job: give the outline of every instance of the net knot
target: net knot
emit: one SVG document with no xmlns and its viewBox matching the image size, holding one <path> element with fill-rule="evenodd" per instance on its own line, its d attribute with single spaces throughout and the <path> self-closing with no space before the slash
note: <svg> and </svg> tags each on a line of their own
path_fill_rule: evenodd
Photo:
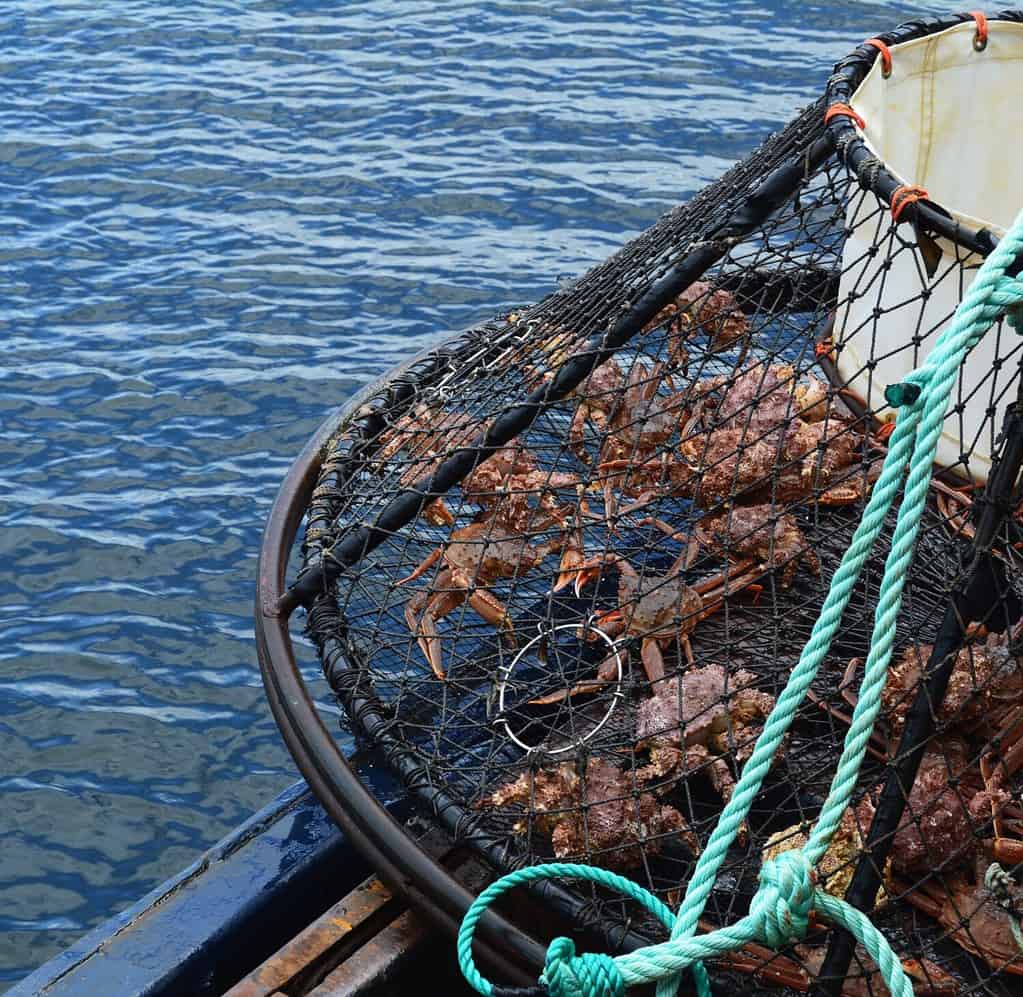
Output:
<svg viewBox="0 0 1023 997">
<path fill-rule="evenodd" d="M 788 851 L 764 863 L 759 876 L 760 886 L 751 903 L 750 914 L 759 920 L 760 934 L 766 944 L 775 949 L 805 937 L 813 904 L 816 878 L 813 868 L 801 851 Z"/>
<path fill-rule="evenodd" d="M 626 991 L 624 979 L 613 958 L 604 954 L 587 953 L 577 956 L 574 944 L 570 938 L 560 937 L 553 940 L 548 947 L 544 971 L 541 981 L 546 984 L 551 997 L 624 997 Z"/>
</svg>

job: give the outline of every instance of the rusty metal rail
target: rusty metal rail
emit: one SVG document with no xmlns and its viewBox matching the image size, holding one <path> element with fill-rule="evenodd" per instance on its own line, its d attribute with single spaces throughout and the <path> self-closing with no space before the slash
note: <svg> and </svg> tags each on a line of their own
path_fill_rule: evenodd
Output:
<svg viewBox="0 0 1023 997">
<path fill-rule="evenodd" d="M 460 976 L 452 947 L 446 938 L 431 946 L 428 941 L 436 937 L 429 922 L 408 907 L 405 900 L 373 876 L 347 894 L 229 990 L 222 997 L 349 997 L 401 990 L 402 974 L 428 972 L 431 982 L 444 981 L 443 992 L 451 994 L 471 993 Z M 475 892 L 490 879 L 488 869 L 456 847 L 440 829 L 433 827 L 417 839 L 417 844 L 462 883 Z"/>
</svg>

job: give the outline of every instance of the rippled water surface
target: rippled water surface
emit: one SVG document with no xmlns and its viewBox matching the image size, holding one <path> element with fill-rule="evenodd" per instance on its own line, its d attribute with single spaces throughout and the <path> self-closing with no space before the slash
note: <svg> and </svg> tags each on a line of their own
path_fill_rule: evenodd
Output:
<svg viewBox="0 0 1023 997">
<path fill-rule="evenodd" d="M 250 606 L 258 541 L 274 492 L 290 461 L 333 406 L 436 336 L 547 293 L 561 276 L 579 273 L 718 174 L 821 89 L 833 62 L 858 41 L 921 10 L 920 4 L 696 2 L 453 3 L 213 2 L 5 0 L 0 9 L 0 228 L 3 352 L 0 356 L 0 758 L 0 982 L 13 980 L 181 867 L 297 777 L 264 702 L 255 662 Z"/>
</svg>

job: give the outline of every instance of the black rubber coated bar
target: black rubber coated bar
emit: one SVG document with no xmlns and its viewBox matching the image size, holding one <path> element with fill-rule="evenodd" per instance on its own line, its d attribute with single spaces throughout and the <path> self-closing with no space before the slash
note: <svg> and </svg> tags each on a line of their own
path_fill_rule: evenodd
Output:
<svg viewBox="0 0 1023 997">
<path fill-rule="evenodd" d="M 969 575 L 965 584 L 953 593 L 942 619 L 921 683 L 907 717 L 894 764 L 890 767 L 868 835 L 866 844 L 845 897 L 849 904 L 865 912 L 872 910 L 885 866 L 925 749 L 934 732 L 937 710 L 943 702 L 959 649 L 963 648 L 968 624 L 983 622 L 991 631 L 1002 632 L 1021 619 L 1023 608 L 1010 587 L 1001 561 L 991 555 L 991 547 L 1006 518 L 1011 515 L 1013 495 L 1023 462 L 1023 405 L 1019 399 L 1008 407 L 1003 424 L 1004 453 L 993 465 L 984 493 L 971 551 Z M 855 941 L 845 930 L 835 929 L 818 976 L 817 992 L 832 997 L 839 997 L 854 953 Z"/>
<path fill-rule="evenodd" d="M 373 523 L 356 528 L 333 546 L 321 563 L 307 567 L 282 597 L 278 610 L 286 616 L 300 605 L 309 606 L 338 576 L 415 518 L 428 503 L 462 481 L 477 465 L 528 428 L 546 407 L 567 397 L 595 368 L 608 359 L 665 307 L 790 197 L 807 174 L 821 164 L 832 152 L 831 138 L 827 135 L 817 140 L 805 156 L 778 169 L 721 225 L 636 301 L 616 322 L 610 332 L 591 338 L 586 347 L 565 362 L 550 383 L 536 390 L 521 403 L 505 409 L 471 445 L 456 449 L 429 475 L 414 486 L 397 492 Z"/>
</svg>

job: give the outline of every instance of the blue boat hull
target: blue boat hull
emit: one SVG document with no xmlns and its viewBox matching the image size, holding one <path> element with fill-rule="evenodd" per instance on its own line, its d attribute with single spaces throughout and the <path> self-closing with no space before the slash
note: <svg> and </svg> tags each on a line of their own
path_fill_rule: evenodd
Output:
<svg viewBox="0 0 1023 997">
<path fill-rule="evenodd" d="M 8 991 L 8 997 L 110 995 L 121 997 L 160 997 L 221 994 L 372 872 L 337 828 L 304 783 L 297 783 L 235 830 L 193 864 L 152 891 L 133 906 L 105 922 Z"/>
</svg>

